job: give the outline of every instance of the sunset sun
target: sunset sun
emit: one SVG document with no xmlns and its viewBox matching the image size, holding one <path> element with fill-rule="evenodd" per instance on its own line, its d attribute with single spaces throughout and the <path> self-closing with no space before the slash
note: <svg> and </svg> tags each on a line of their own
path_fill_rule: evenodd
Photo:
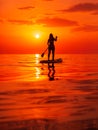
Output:
<svg viewBox="0 0 98 130">
<path fill-rule="evenodd" d="M 35 34 L 35 38 L 38 39 L 40 38 L 40 35 L 39 34 Z"/>
</svg>

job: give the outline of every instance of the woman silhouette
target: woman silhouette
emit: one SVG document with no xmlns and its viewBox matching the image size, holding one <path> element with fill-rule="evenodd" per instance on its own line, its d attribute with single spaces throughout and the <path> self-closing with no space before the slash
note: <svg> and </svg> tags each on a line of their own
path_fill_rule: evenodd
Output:
<svg viewBox="0 0 98 130">
<path fill-rule="evenodd" d="M 54 41 L 57 41 L 57 36 L 54 38 L 52 33 L 50 33 L 49 38 L 47 43 L 48 45 L 48 60 L 50 60 L 50 55 L 52 50 L 52 60 L 54 60 L 54 56 L 55 50 Z"/>
</svg>

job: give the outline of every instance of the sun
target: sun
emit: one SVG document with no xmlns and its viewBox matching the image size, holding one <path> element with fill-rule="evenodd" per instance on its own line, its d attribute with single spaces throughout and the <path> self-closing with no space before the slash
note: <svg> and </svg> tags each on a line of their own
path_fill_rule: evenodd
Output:
<svg viewBox="0 0 98 130">
<path fill-rule="evenodd" d="M 40 35 L 39 34 L 35 34 L 35 38 L 38 39 L 40 38 Z"/>
</svg>

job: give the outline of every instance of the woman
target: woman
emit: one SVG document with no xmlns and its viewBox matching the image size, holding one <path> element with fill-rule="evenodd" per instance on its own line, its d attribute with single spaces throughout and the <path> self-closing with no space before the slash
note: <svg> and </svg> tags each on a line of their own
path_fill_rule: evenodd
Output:
<svg viewBox="0 0 98 130">
<path fill-rule="evenodd" d="M 54 41 L 57 41 L 57 35 L 56 38 L 54 38 L 52 33 L 50 33 L 49 38 L 47 43 L 48 45 L 48 60 L 50 60 L 50 55 L 52 50 L 52 60 L 54 60 L 54 56 L 55 50 Z"/>
</svg>

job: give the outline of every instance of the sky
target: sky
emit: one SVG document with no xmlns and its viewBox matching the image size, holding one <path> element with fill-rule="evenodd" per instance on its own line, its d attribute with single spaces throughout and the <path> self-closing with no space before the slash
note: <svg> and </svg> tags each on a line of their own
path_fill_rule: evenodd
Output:
<svg viewBox="0 0 98 130">
<path fill-rule="evenodd" d="M 58 35 L 58 39 L 55 43 L 56 51 L 56 53 L 98 53 L 98 0 L 0 0 L 0 52 L 1 54 L 6 53 L 10 54 L 13 53 L 42 53 L 47 47 L 47 41 L 50 33 L 53 33 L 54 37 Z"/>
</svg>

